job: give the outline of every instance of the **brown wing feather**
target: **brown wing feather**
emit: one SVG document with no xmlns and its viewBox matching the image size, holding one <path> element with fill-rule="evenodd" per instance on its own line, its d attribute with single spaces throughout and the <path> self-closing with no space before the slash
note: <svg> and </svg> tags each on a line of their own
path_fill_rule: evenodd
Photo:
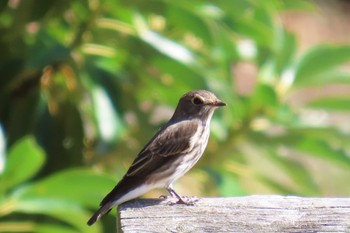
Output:
<svg viewBox="0 0 350 233">
<path fill-rule="evenodd" d="M 174 159 L 173 156 L 184 154 L 192 150 L 193 145 L 191 142 L 191 137 L 195 134 L 197 130 L 199 125 L 199 121 L 191 120 L 185 120 L 168 126 L 158 132 L 155 136 L 143 149 L 139 154 L 127 172 L 126 176 L 143 176 L 150 173 L 162 165 L 168 160 Z"/>
</svg>

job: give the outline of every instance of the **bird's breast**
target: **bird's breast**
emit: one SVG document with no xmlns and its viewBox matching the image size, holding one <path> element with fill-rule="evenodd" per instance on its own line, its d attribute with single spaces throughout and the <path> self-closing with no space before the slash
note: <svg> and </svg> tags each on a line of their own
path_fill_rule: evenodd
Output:
<svg viewBox="0 0 350 233">
<path fill-rule="evenodd" d="M 153 184 L 158 187 L 167 187 L 181 177 L 193 167 L 198 161 L 202 155 L 207 145 L 209 137 L 210 130 L 208 125 L 204 125 L 200 124 L 197 130 L 190 139 L 190 148 L 192 149 L 186 151 L 186 153 L 175 155 L 172 156 L 171 162 L 158 169 L 158 172 L 149 177 L 148 182 Z M 159 179 L 160 176 L 163 179 Z"/>
<path fill-rule="evenodd" d="M 208 140 L 209 136 L 209 128 L 200 126 L 197 131 L 192 137 L 191 139 L 191 143 L 193 143 L 192 149 L 187 153 L 180 156 L 174 162 L 174 167 L 177 167 L 176 168 L 171 176 L 170 174 L 167 184 L 168 185 L 172 183 L 181 177 L 193 167 L 198 161 L 201 157 L 207 145 Z"/>
</svg>

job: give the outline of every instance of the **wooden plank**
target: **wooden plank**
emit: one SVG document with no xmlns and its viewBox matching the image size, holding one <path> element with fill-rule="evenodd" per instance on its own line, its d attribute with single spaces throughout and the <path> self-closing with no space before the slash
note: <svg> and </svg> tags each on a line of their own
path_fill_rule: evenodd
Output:
<svg viewBox="0 0 350 233">
<path fill-rule="evenodd" d="M 192 206 L 188 206 L 179 204 L 171 205 L 168 200 L 154 199 L 138 199 L 125 203 L 119 207 L 117 226 L 118 232 L 128 233 L 145 232 L 260 232 L 350 232 L 350 198 L 306 198 L 290 196 L 264 196 L 260 195 L 258 196 L 220 198 L 201 198 Z"/>
</svg>

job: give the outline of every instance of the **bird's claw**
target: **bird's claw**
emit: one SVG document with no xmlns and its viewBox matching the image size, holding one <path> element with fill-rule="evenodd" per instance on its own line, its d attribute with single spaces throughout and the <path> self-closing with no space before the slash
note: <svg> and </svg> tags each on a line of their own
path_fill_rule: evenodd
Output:
<svg viewBox="0 0 350 233">
<path fill-rule="evenodd" d="M 171 205 L 180 204 L 189 205 L 193 205 L 200 199 L 194 196 L 182 196 L 180 199 L 176 197 L 171 196 L 167 196 L 163 195 L 159 197 L 167 202 L 165 203 Z"/>
<path fill-rule="evenodd" d="M 193 205 L 200 200 L 199 199 L 199 198 L 195 196 L 182 196 L 184 197 L 180 197 L 182 198 L 178 200 L 177 204 Z"/>
</svg>

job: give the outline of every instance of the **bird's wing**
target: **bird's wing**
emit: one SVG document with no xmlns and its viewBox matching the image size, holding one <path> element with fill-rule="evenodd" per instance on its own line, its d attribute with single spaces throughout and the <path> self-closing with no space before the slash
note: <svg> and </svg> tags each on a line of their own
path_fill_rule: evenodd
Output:
<svg viewBox="0 0 350 233">
<path fill-rule="evenodd" d="M 187 153 L 192 150 L 194 144 L 192 138 L 198 131 L 200 122 L 195 120 L 185 120 L 168 126 L 159 131 L 155 136 L 142 150 L 132 164 L 127 173 L 126 176 L 143 176 L 150 173 L 164 164 L 164 162 L 170 159 L 173 159 L 173 156 L 179 155 Z"/>
</svg>

